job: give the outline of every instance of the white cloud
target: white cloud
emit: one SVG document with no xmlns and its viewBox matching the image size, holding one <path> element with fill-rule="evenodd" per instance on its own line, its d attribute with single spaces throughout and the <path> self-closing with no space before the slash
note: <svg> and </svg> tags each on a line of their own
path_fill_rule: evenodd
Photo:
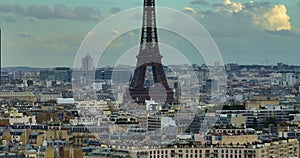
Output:
<svg viewBox="0 0 300 158">
<path fill-rule="evenodd" d="M 228 14 L 238 13 L 243 15 L 247 17 L 251 17 L 254 24 L 266 30 L 271 31 L 291 30 L 292 28 L 290 21 L 290 17 L 287 13 L 287 9 L 285 5 L 283 4 L 270 5 L 266 3 L 265 5 L 261 5 L 261 3 L 259 3 L 251 1 L 248 3 L 241 4 L 243 3 L 232 2 L 231 0 L 224 0 L 223 4 L 220 4 L 214 5 L 218 7 L 216 7 L 215 12 L 220 13 L 230 13 Z"/>
<path fill-rule="evenodd" d="M 278 4 L 280 5 L 276 5 L 272 8 L 270 8 L 266 11 L 262 13 L 257 13 L 253 12 L 252 15 L 253 20 L 255 24 L 267 30 L 273 31 L 290 30 L 291 30 L 292 27 L 290 22 L 290 18 L 288 14 L 287 13 L 287 8 L 282 4 Z"/>
<path fill-rule="evenodd" d="M 120 31 L 116 30 L 117 29 L 112 29 L 112 33 L 118 35 L 120 34 Z"/>
<path fill-rule="evenodd" d="M 182 10 L 189 12 L 193 14 L 196 14 L 196 12 L 193 8 L 189 7 L 186 7 Z"/>
<path fill-rule="evenodd" d="M 242 3 L 232 2 L 229 0 L 225 0 L 224 3 L 225 6 L 228 6 L 224 8 L 224 10 L 230 13 L 237 13 L 243 10 L 244 7 Z"/>
<path fill-rule="evenodd" d="M 90 31 L 89 33 L 88 31 L 87 37 L 91 37 L 95 35 L 96 34 L 92 31 Z"/>
</svg>

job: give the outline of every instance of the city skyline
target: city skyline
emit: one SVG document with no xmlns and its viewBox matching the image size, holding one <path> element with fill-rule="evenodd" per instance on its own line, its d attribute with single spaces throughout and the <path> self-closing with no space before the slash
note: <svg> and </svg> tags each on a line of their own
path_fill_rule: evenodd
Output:
<svg viewBox="0 0 300 158">
<path fill-rule="evenodd" d="M 7 1 L 0 1 L 0 22 L 3 35 L 2 47 L 3 63 L 3 67 L 20 66 L 41 67 L 72 66 L 77 51 L 82 41 L 92 28 L 106 18 L 118 12 L 137 7 L 142 6 L 142 1 L 137 1 L 129 0 L 125 2 L 120 0 L 112 2 L 108 1 L 89 1 L 89 3 L 84 3 L 81 1 L 53 1 L 49 2 L 33 1 L 28 1 L 24 2 L 19 0 Z M 172 2 L 164 0 L 158 0 L 156 4 L 160 7 L 166 7 L 180 11 L 194 18 L 207 29 L 219 48 L 225 63 L 254 64 L 274 64 L 280 62 L 291 64 L 298 65 L 300 64 L 298 51 L 300 46 L 296 43 L 300 40 L 300 20 L 296 17 L 300 16 L 299 10 L 300 6 L 300 2 L 287 2 L 275 3 L 268 0 L 263 1 L 225 0 L 220 0 L 206 1 L 202 0 L 176 1 Z M 128 41 L 120 40 L 115 43 L 109 53 L 121 50 L 122 45 L 126 45 Z M 137 44 L 140 37 L 140 32 L 133 32 L 132 40 Z M 197 64 L 201 64 L 204 62 L 197 58 L 190 63 Z M 189 56 L 190 46 L 187 46 L 183 55 Z M 111 26 L 111 32 L 118 34 L 118 30 Z M 169 35 L 162 33 L 159 37 L 167 39 Z M 190 31 L 186 25 L 181 27 L 186 31 Z M 172 44 L 176 45 L 177 40 Z"/>
</svg>

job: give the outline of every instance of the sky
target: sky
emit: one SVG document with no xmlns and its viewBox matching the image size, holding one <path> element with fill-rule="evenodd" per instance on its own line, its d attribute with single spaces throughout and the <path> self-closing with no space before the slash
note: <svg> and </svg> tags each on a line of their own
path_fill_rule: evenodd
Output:
<svg viewBox="0 0 300 158">
<path fill-rule="evenodd" d="M 20 66 L 43 67 L 68 66 L 72 66 L 75 60 L 76 56 L 81 44 L 87 36 L 91 35 L 91 30 L 108 18 L 114 18 L 113 15 L 123 13 L 130 9 L 143 6 L 143 0 L 53 0 L 49 1 L 43 0 L 0 0 L 0 25 L 2 32 L 2 63 L 3 67 Z M 254 64 L 275 64 L 279 62 L 296 65 L 300 65 L 300 0 L 278 1 L 280 0 L 224 0 L 156 0 L 157 6 L 174 9 L 184 14 L 193 18 L 202 25 L 209 33 L 219 49 L 225 63 Z M 104 63 L 95 63 L 99 65 L 113 65 L 116 63 L 110 63 L 110 58 L 117 58 L 125 55 L 121 53 L 127 52 L 134 46 L 138 45 L 140 38 L 140 30 L 138 29 L 127 34 L 120 34 L 119 31 L 114 29 L 117 25 L 129 26 L 131 21 L 108 25 L 112 29 L 106 29 L 120 37 L 107 47 Z M 163 51 L 165 50 L 172 51 L 177 53 L 173 47 L 180 52 L 178 56 L 174 56 L 174 59 L 181 58 L 186 55 L 190 63 L 201 64 L 205 61 L 191 55 L 196 51 L 192 45 L 181 37 L 172 35 L 163 30 L 158 32 L 160 40 L 171 45 L 166 47 L 162 46 L 161 52 L 165 58 L 173 58 Z M 176 17 L 172 19 L 164 17 L 164 15 L 157 15 L 157 18 L 166 23 L 172 23 L 172 21 L 176 21 Z M 189 28 L 192 25 L 188 23 L 181 23 L 182 31 L 193 34 Z M 105 39 L 107 37 L 103 34 L 101 38 Z M 195 32 L 195 36 L 199 36 Z"/>
</svg>

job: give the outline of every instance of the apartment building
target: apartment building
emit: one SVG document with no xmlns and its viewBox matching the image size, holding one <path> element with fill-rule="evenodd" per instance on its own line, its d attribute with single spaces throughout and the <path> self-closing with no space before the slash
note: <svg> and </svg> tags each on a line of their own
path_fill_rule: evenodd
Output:
<svg viewBox="0 0 300 158">
<path fill-rule="evenodd" d="M 205 158 L 209 157 L 216 158 L 268 158 L 272 157 L 297 158 L 299 157 L 299 144 L 297 139 L 288 139 L 284 140 L 275 141 L 270 143 L 263 143 L 235 145 L 214 145 L 208 146 L 202 145 L 204 146 L 192 145 L 176 145 L 169 147 L 150 147 L 150 149 L 134 149 L 128 150 L 128 155 L 131 157 L 139 157 L 162 158 Z"/>
</svg>

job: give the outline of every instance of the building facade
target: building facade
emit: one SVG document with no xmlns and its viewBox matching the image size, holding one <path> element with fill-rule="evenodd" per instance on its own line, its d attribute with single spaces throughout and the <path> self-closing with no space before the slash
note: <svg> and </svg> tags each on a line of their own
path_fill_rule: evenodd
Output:
<svg viewBox="0 0 300 158">
<path fill-rule="evenodd" d="M 127 151 L 128 156 L 142 158 L 142 157 L 159 158 L 219 158 L 273 158 L 271 157 L 278 158 L 299 158 L 299 144 L 297 139 L 288 139 L 284 140 L 275 141 L 271 143 L 262 143 L 247 145 L 232 146 L 228 145 L 224 146 L 205 146 L 181 145 L 164 148 L 160 147 L 148 149 L 137 149 L 128 147 Z"/>
</svg>

